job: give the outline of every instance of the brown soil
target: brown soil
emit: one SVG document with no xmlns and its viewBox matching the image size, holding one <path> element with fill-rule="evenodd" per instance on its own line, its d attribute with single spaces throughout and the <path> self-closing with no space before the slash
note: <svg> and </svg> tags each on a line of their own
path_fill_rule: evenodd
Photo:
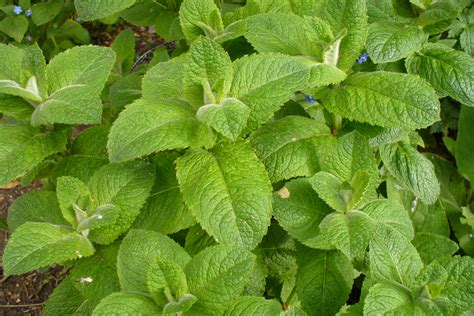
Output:
<svg viewBox="0 0 474 316">
<path fill-rule="evenodd" d="M 34 271 L 23 275 L 4 277 L 2 266 L 0 259 L 0 315 L 41 315 L 43 304 L 61 280 L 66 276 L 67 270 L 60 266 L 54 267 L 44 271 Z M 15 199 L 28 191 L 37 190 L 41 188 L 41 183 L 36 182 L 26 187 L 21 187 L 17 182 L 13 182 L 8 185 L 0 188 L 0 217 L 5 220 L 7 216 L 8 209 Z M 5 246 L 10 234 L 4 230 L 0 230 L 0 256 L 2 256 Z"/>
</svg>

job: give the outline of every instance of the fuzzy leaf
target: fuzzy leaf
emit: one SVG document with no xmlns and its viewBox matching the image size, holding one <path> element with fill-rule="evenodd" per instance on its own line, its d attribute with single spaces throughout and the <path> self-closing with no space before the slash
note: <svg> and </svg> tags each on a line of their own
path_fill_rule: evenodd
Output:
<svg viewBox="0 0 474 316">
<path fill-rule="evenodd" d="M 136 0 L 75 0 L 74 3 L 77 11 L 80 18 L 85 21 L 89 21 L 96 20 L 101 18 L 105 18 L 121 11 L 135 4 Z"/>
</svg>

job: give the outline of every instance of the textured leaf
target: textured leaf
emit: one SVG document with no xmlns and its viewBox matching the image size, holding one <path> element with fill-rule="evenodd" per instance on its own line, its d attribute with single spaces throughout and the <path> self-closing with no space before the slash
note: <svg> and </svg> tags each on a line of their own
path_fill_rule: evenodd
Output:
<svg viewBox="0 0 474 316">
<path fill-rule="evenodd" d="M 64 3 L 60 0 L 54 0 L 44 3 L 36 3 L 32 5 L 31 9 L 32 13 L 31 18 L 33 22 L 38 26 L 43 25 L 53 20 L 61 11 Z"/>
<path fill-rule="evenodd" d="M 322 235 L 322 239 L 328 242 L 345 254 L 348 258 L 352 259 L 358 257 L 363 257 L 370 240 L 372 239 L 376 229 L 375 222 L 365 213 L 358 211 L 352 211 L 345 214 L 336 212 L 326 216 L 320 224 L 320 230 Z"/>
<path fill-rule="evenodd" d="M 37 223 L 27 222 L 16 229 L 9 240 L 3 256 L 4 273 L 7 275 L 20 274 L 55 263 L 62 263 L 68 260 L 79 258 L 83 256 L 91 256 L 94 252 L 94 248 L 89 240 L 68 228 L 47 223 Z"/>
<path fill-rule="evenodd" d="M 332 90 L 323 103 L 328 110 L 355 120 L 385 127 L 401 127 L 417 129 L 426 127 L 439 120 L 440 106 L 437 95 L 431 86 L 422 79 L 411 75 L 379 71 L 368 73 L 358 73 L 351 76 L 342 83 L 340 87 Z"/>
<path fill-rule="evenodd" d="M 450 229 L 448 219 L 445 211 L 443 207 L 441 202 L 439 201 L 432 205 L 427 205 L 420 201 L 418 201 L 415 208 L 411 209 L 411 219 L 416 232 L 420 232 L 431 233 L 448 237 L 450 236 Z"/>
<path fill-rule="evenodd" d="M 121 215 L 121 210 L 117 206 L 110 204 L 104 204 L 94 210 L 94 213 L 89 216 L 81 221 L 77 226 L 77 231 L 83 232 L 86 231 L 91 231 L 96 230 L 102 228 L 107 228 L 112 226 L 116 224 L 117 220 Z"/>
<path fill-rule="evenodd" d="M 148 70 L 143 78 L 143 98 L 153 102 L 181 100 L 188 102 L 184 96 L 183 87 L 184 65 L 186 57 L 177 57 L 168 61 L 159 63 Z"/>
<path fill-rule="evenodd" d="M 36 130 L 27 125 L 8 125 L 0 124 L 0 183 L 6 183 L 20 176 L 37 165 L 47 157 L 58 152 L 65 150 L 66 140 L 64 133 L 60 132 L 56 132 L 36 133 Z"/>
<path fill-rule="evenodd" d="M 299 176 L 311 176 L 319 169 L 318 148 L 318 141 L 319 137 L 329 137 L 330 131 L 328 127 L 323 124 L 307 118 L 299 116 L 288 116 L 279 120 L 268 123 L 257 130 L 250 138 L 251 143 L 261 161 L 264 163 L 272 182 L 276 182 L 284 179 L 288 179 Z"/>
<path fill-rule="evenodd" d="M 166 304 L 163 309 L 163 313 L 174 313 L 187 312 L 197 300 L 197 299 L 194 295 L 190 294 L 185 294 L 177 301 L 172 301 Z"/>
<path fill-rule="evenodd" d="M 302 17 L 292 14 L 282 14 L 272 13 L 255 15 L 249 18 L 247 24 L 247 31 L 245 36 L 255 49 L 261 53 L 268 53 L 272 52 L 295 56 L 299 55 L 316 57 L 317 60 L 322 61 L 323 49 L 332 41 L 333 37 L 332 31 L 329 25 L 324 21 L 318 18 Z"/>
<path fill-rule="evenodd" d="M 383 226 L 380 226 L 370 243 L 370 249 L 369 253 L 370 267 L 371 274 L 375 280 L 393 282 L 393 281 L 409 287 L 413 282 L 423 266 L 423 264 L 414 246 L 411 245 L 407 238 L 396 231 Z"/>
<path fill-rule="evenodd" d="M 90 315 L 95 307 L 101 299 L 111 294 L 120 290 L 120 286 L 116 270 L 116 259 L 119 244 L 115 243 L 105 247 L 98 247 L 96 253 L 90 257 L 79 259 L 75 264 L 67 278 L 61 282 L 48 299 L 45 306 L 45 315 L 78 315 L 85 314 Z"/>
<path fill-rule="evenodd" d="M 450 48 L 443 44 L 429 43 L 424 46 L 420 51 L 406 59 L 406 66 L 409 73 L 416 74 L 428 80 L 435 89 L 442 95 L 448 95 L 460 102 L 468 106 L 474 106 L 474 61 L 472 57 L 465 53 Z"/>
<path fill-rule="evenodd" d="M 247 250 L 232 246 L 217 245 L 207 248 L 195 256 L 186 266 L 185 270 L 188 280 L 190 292 L 195 295 L 198 299 L 190 311 L 191 315 L 205 314 L 210 315 L 219 314 L 223 312 L 225 304 L 238 297 L 243 290 L 255 263 L 255 256 Z"/>
<path fill-rule="evenodd" d="M 114 67 L 114 72 L 120 75 L 125 75 L 129 73 L 134 62 L 135 56 L 135 37 L 134 32 L 130 29 L 125 29 L 118 34 L 112 43 L 111 47 L 117 55 L 116 61 Z"/>
<path fill-rule="evenodd" d="M 53 58 L 46 68 L 46 75 L 48 79 L 48 89 L 49 95 L 47 99 L 36 107 L 31 120 L 33 126 L 55 123 L 76 124 L 78 123 L 87 124 L 100 123 L 102 111 L 102 106 L 99 95 L 102 90 L 111 70 L 115 60 L 115 53 L 110 48 L 94 46 L 83 46 L 76 47 L 59 54 Z"/>
<path fill-rule="evenodd" d="M 126 9 L 134 4 L 137 0 L 75 0 L 74 3 L 79 16 L 82 20 L 87 21 L 95 20 L 107 17 Z"/>
<path fill-rule="evenodd" d="M 255 315 L 270 316 L 277 315 L 283 310 L 279 303 L 275 300 L 268 300 L 262 297 L 242 296 L 232 302 L 223 315 L 226 316 Z"/>
<path fill-rule="evenodd" d="M 339 212 L 345 212 L 347 209 L 347 201 L 346 196 L 342 186 L 342 182 L 335 176 L 327 172 L 322 171 L 317 173 L 311 178 L 309 180 L 313 189 L 317 192 L 319 197 L 333 209 Z"/>
<path fill-rule="evenodd" d="M 432 163 L 410 145 L 404 142 L 400 142 L 393 144 L 385 145 L 380 148 L 380 154 L 384 165 L 387 169 L 403 187 L 411 191 L 426 204 L 432 204 L 436 202 L 440 192 L 440 187 Z"/>
<path fill-rule="evenodd" d="M 250 111 L 250 110 L 245 104 L 238 100 L 233 98 L 226 98 L 219 104 L 208 104 L 200 107 L 197 113 L 197 118 L 224 136 L 232 140 L 236 140 L 242 131 L 246 126 Z"/>
<path fill-rule="evenodd" d="M 169 101 L 157 103 L 140 99 L 127 107 L 119 116 L 112 126 L 108 143 L 108 149 L 111 161 L 116 162 L 129 160 L 163 150 L 179 148 L 207 146 L 211 145 L 214 139 L 212 133 L 207 126 L 197 120 L 194 110 L 190 105 L 176 101 Z"/>
<path fill-rule="evenodd" d="M 296 282 L 296 292 L 304 310 L 310 315 L 333 315 L 342 307 L 348 298 L 352 288 L 353 278 L 353 268 L 349 259 L 338 251 L 311 250 L 306 248 L 300 248 L 298 256 L 298 261 L 299 267 Z"/>
<path fill-rule="evenodd" d="M 3 18 L 0 22 L 0 32 L 4 33 L 15 40 L 15 41 L 19 43 L 22 41 L 25 34 L 27 32 L 29 23 L 27 18 L 23 16 L 8 16 Z"/>
<path fill-rule="evenodd" d="M 216 244 L 215 239 L 211 236 L 210 236 L 203 230 L 199 224 L 198 224 L 190 228 L 186 236 L 185 244 L 184 248 L 192 257 L 204 249 L 208 247 Z"/>
<path fill-rule="evenodd" d="M 161 294 L 166 287 L 177 300 L 187 293 L 188 289 L 186 278 L 182 267 L 173 261 L 162 257 L 156 257 L 150 264 L 147 276 L 147 285 L 150 293 L 154 296 Z"/>
<path fill-rule="evenodd" d="M 370 147 L 367 139 L 358 132 L 356 131 L 344 135 L 337 140 L 337 142 L 333 148 L 331 154 L 332 159 L 329 160 L 325 169 L 335 175 L 342 181 L 351 181 L 358 171 L 364 171 L 373 178 L 378 178 L 378 170 L 373 151 Z"/>
<path fill-rule="evenodd" d="M 205 35 L 212 39 L 222 32 L 224 28 L 219 9 L 212 0 L 184 0 L 180 8 L 179 15 L 182 30 L 187 40 L 191 42 L 195 40 L 201 35 Z"/>
<path fill-rule="evenodd" d="M 113 241 L 123 233 L 129 229 L 149 195 L 152 186 L 154 182 L 154 169 L 143 161 L 136 161 L 127 163 L 107 165 L 98 170 L 90 180 L 88 185 L 92 196 L 96 206 L 103 206 L 106 204 L 111 204 L 121 209 L 114 225 L 99 228 L 92 231 L 88 237 L 96 243 L 107 244 Z"/>
<path fill-rule="evenodd" d="M 385 21 L 380 21 L 370 25 L 367 41 L 367 51 L 371 59 L 376 63 L 381 63 L 392 62 L 404 58 L 418 50 L 424 42 L 428 40 L 428 35 L 424 33 L 420 27 L 403 23 L 397 23 Z"/>
<path fill-rule="evenodd" d="M 446 237 L 439 235 L 427 232 L 420 232 L 415 235 L 414 241 L 413 239 L 412 243 L 416 248 L 421 258 L 425 265 L 427 265 L 433 261 L 444 256 L 450 256 L 454 254 L 459 248 L 457 244 L 453 241 Z"/>
<path fill-rule="evenodd" d="M 196 221 L 192 213 L 184 203 L 176 176 L 174 161 L 179 155 L 167 152 L 164 152 L 157 155 L 153 158 L 156 173 L 155 184 L 152 190 L 149 198 L 132 226 L 138 229 L 152 230 L 165 234 L 171 234 L 190 227 L 194 225 Z"/>
<path fill-rule="evenodd" d="M 75 229 L 78 223 L 78 219 L 76 213 L 76 206 L 83 210 L 90 206 L 91 200 L 92 199 L 91 194 L 87 186 L 82 182 L 78 179 L 73 177 L 61 177 L 57 179 L 57 199 L 63 216 Z"/>
<path fill-rule="evenodd" d="M 30 117 L 34 110 L 34 108 L 26 101 L 19 97 L 4 94 L 0 94 L 0 113 L 23 121 L 29 121 Z"/>
<path fill-rule="evenodd" d="M 92 315 L 111 315 L 115 314 L 119 311 L 120 314 L 127 315 L 150 315 L 159 314 L 159 310 L 157 305 L 150 298 L 137 294 L 131 293 L 117 292 L 119 293 L 114 293 L 101 300 L 101 301 L 93 311 Z"/>
<path fill-rule="evenodd" d="M 293 237 L 302 243 L 310 247 L 318 246 L 316 242 L 320 239 L 319 225 L 325 216 L 332 212 L 332 211 L 318 196 L 312 188 L 310 183 L 303 179 L 295 179 L 285 184 L 284 188 L 274 194 L 273 205 L 274 216 L 282 227 Z M 287 196 L 282 195 L 283 192 L 288 192 Z"/>
<path fill-rule="evenodd" d="M 474 159 L 473 155 L 474 149 L 474 141 L 472 135 L 474 135 L 474 129 L 472 125 L 474 118 L 474 109 L 466 106 L 462 106 L 458 124 L 458 129 L 456 143 L 456 149 L 455 153 L 456 163 L 459 173 L 461 174 L 472 183 L 474 183 Z"/>
<path fill-rule="evenodd" d="M 60 225 L 64 225 L 67 224 L 62 215 L 54 192 L 46 191 L 40 190 L 42 191 L 34 191 L 25 193 L 16 199 L 8 210 L 8 228 L 13 231 L 26 222 L 42 222 Z"/>
<path fill-rule="evenodd" d="M 347 32 L 340 44 L 340 52 L 337 63 L 337 67 L 345 71 L 351 68 L 365 44 L 367 35 L 367 14 L 366 5 L 364 0 L 322 0 L 310 5 L 314 6 L 314 10 L 303 14 L 316 16 L 328 22 L 331 27 L 334 34 L 339 34 L 345 31 Z"/>
<path fill-rule="evenodd" d="M 421 13 L 417 19 L 416 23 L 422 26 L 424 31 L 429 34 L 433 34 L 440 33 L 448 29 L 455 20 L 461 13 L 465 6 L 469 5 L 469 1 L 459 0 L 461 1 L 445 0 L 443 1 L 438 1 L 430 3 L 427 7 L 425 11 Z"/>
<path fill-rule="evenodd" d="M 243 57 L 233 63 L 234 67 L 234 75 L 230 95 L 240 100 L 249 107 L 251 111 L 248 123 L 248 129 L 252 130 L 269 119 L 273 113 L 297 91 L 305 88 L 310 75 L 311 68 L 303 62 L 301 58 L 275 54 L 258 54 Z"/>
<path fill-rule="evenodd" d="M 248 144 L 244 142 L 236 142 L 217 147 L 210 152 L 202 150 L 192 150 L 177 160 L 177 176 L 184 199 L 202 227 L 220 243 L 241 246 L 252 249 L 259 243 L 266 232 L 270 221 L 271 213 L 271 185 L 264 168 Z"/>
<path fill-rule="evenodd" d="M 439 263 L 446 269 L 448 277 L 444 284 L 444 287 L 440 294 L 441 297 L 446 297 L 455 307 L 450 312 L 454 314 L 460 314 L 463 312 L 468 312 L 468 313 L 474 309 L 474 293 L 472 290 L 474 281 L 474 258 L 467 256 L 462 257 L 456 256 L 451 258 L 447 257 L 439 260 Z"/>
<path fill-rule="evenodd" d="M 109 90 L 109 94 L 110 100 L 113 105 L 114 109 L 121 111 L 125 106 L 132 103 L 137 99 L 141 97 L 142 93 L 141 87 L 142 85 L 142 77 L 134 74 L 131 74 L 121 78 L 112 84 Z"/>
<path fill-rule="evenodd" d="M 160 233 L 142 230 L 131 230 L 123 240 L 118 254 L 117 265 L 118 274 L 122 290 L 134 292 L 147 295 L 149 291 L 147 285 L 147 274 L 155 259 L 158 257 L 173 261 L 183 268 L 190 261 L 190 256 L 174 241 L 170 238 Z"/>
<path fill-rule="evenodd" d="M 220 100 L 228 94 L 232 80 L 232 64 L 229 55 L 220 45 L 205 37 L 199 37 L 192 44 L 184 62 L 183 92 L 186 97 L 193 105 L 198 107 L 204 104 L 220 102 Z"/>
</svg>

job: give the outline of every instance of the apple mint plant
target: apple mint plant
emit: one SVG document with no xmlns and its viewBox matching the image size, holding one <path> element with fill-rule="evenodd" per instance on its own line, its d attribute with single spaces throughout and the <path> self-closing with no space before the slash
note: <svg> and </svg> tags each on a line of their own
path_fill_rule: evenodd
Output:
<svg viewBox="0 0 474 316">
<path fill-rule="evenodd" d="M 199 0 L 167 1 L 75 1 L 80 19 L 93 20 L 118 15 L 142 25 L 156 24 L 181 46 L 170 56 L 157 51 L 151 63 L 134 69 L 134 33 L 124 30 L 110 47 L 78 46 L 61 53 L 46 62 L 38 45 L 0 45 L 0 182 L 43 180 L 44 189 L 22 195 L 9 209 L 8 228 L 12 233 L 3 256 L 4 275 L 15 275 L 56 264 L 68 265 L 70 273 L 45 303 L 45 315 L 380 315 L 466 315 L 474 310 L 473 182 L 474 178 L 474 63 L 471 37 L 474 9 L 470 1 L 273 0 L 225 1 Z M 72 127 L 82 124 L 92 125 L 72 137 Z M 153 13 L 144 20 L 137 17 L 143 9 Z M 436 136 L 448 154 L 437 151 Z"/>
</svg>

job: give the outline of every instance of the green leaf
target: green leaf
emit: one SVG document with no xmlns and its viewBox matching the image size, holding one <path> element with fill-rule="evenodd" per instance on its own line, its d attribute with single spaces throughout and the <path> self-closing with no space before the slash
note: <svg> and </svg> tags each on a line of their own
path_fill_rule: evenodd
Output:
<svg viewBox="0 0 474 316">
<path fill-rule="evenodd" d="M 188 287 L 185 274 L 181 266 L 173 261 L 162 257 L 156 257 L 150 264 L 147 276 L 147 285 L 150 293 L 154 297 L 167 291 L 177 300 L 183 296 L 188 292 Z"/>
<path fill-rule="evenodd" d="M 449 238 L 436 234 L 427 232 L 420 232 L 415 235 L 414 241 L 413 239 L 412 243 L 416 248 L 421 258 L 425 265 L 427 265 L 433 261 L 444 256 L 450 256 L 454 254 L 459 248 L 457 244 Z"/>
<path fill-rule="evenodd" d="M 107 17 L 126 9 L 135 4 L 136 0 L 116 0 L 112 1 L 108 0 L 75 0 L 74 3 L 79 16 L 82 20 L 87 21 L 95 20 Z"/>
<path fill-rule="evenodd" d="M 92 231 L 98 229 L 106 227 L 110 227 L 116 224 L 117 218 L 119 218 L 121 214 L 121 210 L 117 206 L 110 204 L 104 204 L 94 210 L 94 213 L 89 216 L 78 223 L 77 227 L 77 231 L 84 232 Z"/>
<path fill-rule="evenodd" d="M 202 227 L 220 243 L 240 246 L 251 249 L 255 248 L 265 234 L 270 221 L 271 213 L 271 185 L 263 165 L 258 159 L 249 145 L 244 142 L 236 142 L 231 144 L 219 145 L 211 151 L 197 150 L 191 150 L 177 160 L 177 176 L 184 199 Z"/>
<path fill-rule="evenodd" d="M 333 209 L 339 212 L 345 212 L 347 209 L 347 201 L 346 196 L 342 186 L 342 182 L 335 176 L 327 172 L 322 171 L 315 174 L 309 181 L 314 190 L 318 193 L 319 197 Z"/>
<path fill-rule="evenodd" d="M 446 297 L 455 306 L 450 312 L 453 314 L 461 314 L 464 312 L 469 312 L 473 310 L 474 306 L 474 294 L 472 290 L 472 281 L 474 278 L 474 258 L 467 256 L 462 257 L 461 256 L 447 257 L 439 260 L 439 263 L 446 269 L 448 277 L 444 284 L 444 287 L 440 294 L 441 297 Z"/>
<path fill-rule="evenodd" d="M 89 124 L 100 123 L 102 111 L 102 105 L 99 95 L 102 90 L 114 63 L 115 57 L 115 53 L 110 48 L 94 46 L 83 46 L 76 47 L 59 54 L 53 58 L 46 68 L 46 75 L 48 79 L 48 87 L 49 97 L 43 102 L 37 106 L 32 116 L 32 125 L 36 126 L 38 125 L 56 123 L 75 124 L 79 123 L 84 124 Z"/>
<path fill-rule="evenodd" d="M 4 94 L 0 94 L 0 113 L 23 121 L 29 121 L 30 117 L 34 110 L 34 108 L 26 101 L 19 97 Z"/>
<path fill-rule="evenodd" d="M 177 243 L 170 238 L 160 233 L 142 230 L 131 230 L 123 240 L 119 250 L 117 261 L 117 270 L 122 290 L 139 293 L 144 295 L 148 295 L 149 291 L 147 284 L 147 278 L 149 269 L 153 266 L 154 260 L 158 257 L 173 261 L 182 268 L 188 263 L 191 258 Z"/>
<path fill-rule="evenodd" d="M 472 136 L 474 132 L 474 128 L 472 127 L 472 123 L 474 119 L 474 108 L 462 106 L 459 118 L 458 124 L 458 129 L 456 141 L 456 149 L 455 153 L 456 163 L 459 173 L 461 174 L 472 183 L 474 183 L 474 160 L 473 156 L 474 148 L 474 141 Z"/>
<path fill-rule="evenodd" d="M 175 102 L 175 100 L 188 101 L 184 96 L 183 87 L 184 65 L 186 58 L 180 56 L 165 62 L 161 62 L 149 69 L 143 78 L 143 99 L 151 101 L 155 103 L 162 101 L 168 101 Z"/>
<path fill-rule="evenodd" d="M 366 41 L 368 25 L 367 20 L 366 4 L 364 0 L 323 0 L 315 3 L 316 10 L 304 14 L 316 16 L 329 23 L 334 34 L 338 34 L 345 31 L 347 32 L 341 41 L 337 63 L 337 67 L 347 72 L 351 68 L 364 46 Z"/>
<path fill-rule="evenodd" d="M 296 280 L 296 292 L 304 310 L 310 315 L 335 315 L 347 300 L 351 291 L 353 282 L 353 268 L 349 259 L 340 252 L 336 251 L 315 250 L 301 247 L 298 253 L 298 263 L 299 267 Z"/>
<path fill-rule="evenodd" d="M 376 180 L 378 177 L 378 170 L 373 151 L 370 146 L 366 138 L 358 132 L 356 131 L 344 135 L 338 139 L 330 155 L 332 157 L 325 165 L 324 170 L 330 172 L 342 181 L 351 181 L 358 171 L 363 171 Z"/>
<path fill-rule="evenodd" d="M 142 161 L 136 161 L 127 163 L 107 165 L 98 170 L 90 180 L 88 185 L 96 207 L 111 204 L 120 210 L 119 214 L 114 225 L 99 228 L 90 232 L 89 238 L 97 243 L 104 244 L 111 243 L 123 233 L 129 229 L 149 195 L 152 186 L 154 182 L 154 171 L 151 166 Z"/>
<path fill-rule="evenodd" d="M 437 312 L 436 315 L 442 315 L 440 310 L 432 310 L 423 305 L 423 303 L 427 304 L 428 302 L 413 301 L 410 292 L 405 289 L 386 283 L 377 283 L 369 289 L 369 292 L 365 300 L 364 307 L 364 315 L 382 314 L 419 315 L 433 315 L 432 313 Z"/>
<path fill-rule="evenodd" d="M 378 71 L 367 73 L 358 73 L 349 77 L 338 88 L 332 89 L 323 104 L 328 110 L 350 119 L 384 127 L 402 127 L 415 129 L 427 127 L 440 119 L 440 104 L 433 88 L 425 80 L 407 74 Z"/>
<path fill-rule="evenodd" d="M 90 204 L 92 199 L 91 194 L 87 186 L 83 182 L 76 178 L 64 176 L 57 179 L 57 197 L 62 214 L 65 219 L 76 229 L 79 220 L 77 216 L 76 209 L 79 208 L 85 211 Z"/>
<path fill-rule="evenodd" d="M 47 223 L 37 223 L 27 222 L 16 229 L 12 235 L 5 249 L 3 259 L 4 271 L 5 275 L 16 275 L 20 274 L 55 263 L 62 263 L 69 260 L 92 255 L 94 252 L 94 248 L 89 240 L 68 228 Z"/>
<path fill-rule="evenodd" d="M 40 190 L 42 191 L 34 191 L 25 193 L 21 196 L 15 199 L 13 203 L 8 210 L 8 227 L 12 232 L 21 225 L 27 222 L 42 222 L 60 225 L 64 225 L 67 224 L 62 215 L 54 192 L 46 191 Z"/>
<path fill-rule="evenodd" d="M 429 4 L 424 12 L 422 12 L 416 20 L 416 24 L 423 26 L 424 31 L 429 34 L 435 34 L 440 33 L 448 29 L 456 19 L 461 13 L 464 8 L 471 2 L 462 0 L 460 1 L 447 0 L 443 0 L 445 1 L 428 2 Z"/>
<path fill-rule="evenodd" d="M 447 217 L 441 201 L 437 201 L 434 205 L 427 205 L 420 201 L 414 202 L 416 205 L 415 207 L 409 210 L 412 212 L 411 217 L 412 222 L 416 232 L 421 232 L 432 233 L 443 236 L 448 237 L 450 236 L 450 229 L 448 219 Z"/>
<path fill-rule="evenodd" d="M 236 140 L 242 131 L 246 126 L 248 118 L 251 110 L 243 103 L 237 99 L 233 98 L 227 98 L 218 104 L 208 104 L 199 108 L 196 115 L 199 120 L 205 123 L 219 133 L 232 140 Z"/>
<path fill-rule="evenodd" d="M 218 103 L 228 94 L 232 80 L 232 72 L 233 74 L 232 64 L 229 55 L 220 45 L 205 37 L 199 36 L 192 44 L 184 62 L 183 89 L 184 96 L 195 106 L 199 107 L 204 104 L 214 103 Z"/>
<path fill-rule="evenodd" d="M 319 156 L 319 142 L 320 138 L 328 138 L 331 134 L 329 129 L 326 125 L 304 117 L 298 116 L 288 116 L 279 120 L 267 123 L 250 136 L 250 141 L 257 155 L 264 164 L 273 183 L 284 179 L 288 179 L 299 176 L 312 176 L 320 167 Z"/>
<path fill-rule="evenodd" d="M 440 193 L 440 187 L 432 163 L 414 148 L 410 145 L 404 142 L 400 142 L 392 144 L 384 145 L 380 147 L 380 154 L 385 167 L 395 178 L 401 186 L 411 191 L 422 201 L 428 205 L 435 203 Z"/>
<path fill-rule="evenodd" d="M 28 82 L 26 88 L 22 88 L 20 84 L 12 80 L 5 80 L 7 79 L 0 80 L 0 92 L 11 95 L 18 96 L 22 98 L 31 100 L 36 101 L 40 101 L 42 100 L 38 93 L 37 88 L 36 79 L 33 75 Z"/>
<path fill-rule="evenodd" d="M 67 140 L 64 133 L 60 131 L 54 132 L 36 133 L 36 130 L 27 125 L 12 125 L 0 124 L 0 183 L 6 183 L 20 176 L 33 168 L 47 157 L 58 152 L 65 150 Z"/>
<path fill-rule="evenodd" d="M 423 267 L 423 264 L 414 246 L 410 243 L 408 239 L 397 231 L 381 225 L 370 242 L 369 258 L 371 275 L 374 279 L 379 281 L 396 282 L 405 286 L 410 287 L 414 281 L 416 277 Z"/>
<path fill-rule="evenodd" d="M 152 315 L 159 314 L 160 312 L 157 305 L 148 297 L 137 294 L 132 293 L 118 292 L 119 293 L 114 293 L 101 300 L 100 302 L 94 310 L 92 314 L 97 316 L 102 315 L 111 315 L 116 314 L 119 310 L 119 314 L 126 315 Z"/>
<path fill-rule="evenodd" d="M 147 202 L 140 212 L 133 225 L 134 228 L 156 231 L 165 234 L 171 234 L 190 227 L 194 225 L 196 221 L 192 213 L 185 204 L 181 194 L 176 176 L 174 161 L 178 156 L 176 153 L 164 152 L 155 156 L 153 159 L 156 174 L 155 183 Z"/>
<path fill-rule="evenodd" d="M 219 8 L 218 8 L 213 0 L 184 0 L 181 5 L 179 15 L 182 30 L 187 40 L 191 42 L 197 39 L 200 35 L 204 35 L 212 39 L 214 38 L 222 32 L 224 28 Z"/>
<path fill-rule="evenodd" d="M 249 107 L 251 111 L 248 123 L 248 130 L 252 130 L 269 119 L 274 112 L 280 108 L 283 104 L 293 96 L 295 91 L 302 90 L 305 88 L 309 79 L 311 68 L 301 58 L 276 54 L 253 54 L 255 55 L 246 56 L 234 62 L 234 76 L 230 93 L 230 96 L 237 98 Z"/>
<path fill-rule="evenodd" d="M 28 29 L 29 24 L 27 18 L 23 16 L 7 16 L 0 21 L 0 31 L 12 38 L 17 42 L 21 42 L 25 34 Z"/>
<path fill-rule="evenodd" d="M 176 302 L 172 301 L 165 305 L 163 309 L 163 313 L 174 313 L 187 312 L 197 300 L 197 299 L 194 295 L 190 294 L 185 294 L 177 301 Z"/>
<path fill-rule="evenodd" d="M 107 158 L 101 158 L 92 156 L 76 155 L 73 154 L 65 157 L 59 160 L 55 166 L 53 172 L 51 176 L 53 182 L 56 182 L 59 177 L 65 176 L 69 176 L 77 178 L 86 184 L 88 181 L 96 171 L 109 162 Z"/>
<path fill-rule="evenodd" d="M 250 251 L 233 246 L 216 245 L 207 248 L 195 256 L 186 266 L 185 271 L 187 277 L 189 289 L 198 299 L 190 311 L 191 315 L 205 314 L 210 315 L 219 314 L 223 312 L 226 304 L 239 296 L 249 278 L 255 263 L 255 256 Z"/>
<path fill-rule="evenodd" d="M 135 58 L 135 37 L 134 32 L 130 29 L 125 29 L 117 35 L 112 44 L 111 47 L 114 51 L 116 53 L 117 57 L 114 67 L 115 72 L 120 75 L 125 75 L 129 73 L 134 62 Z"/>
<path fill-rule="evenodd" d="M 333 35 L 330 27 L 327 22 L 315 17 L 302 17 L 292 14 L 283 14 L 272 13 L 255 15 L 249 18 L 247 24 L 247 31 L 245 36 L 255 49 L 261 53 L 268 53 L 272 52 L 295 56 L 299 55 L 315 57 L 318 61 L 323 61 L 323 51 L 328 44 L 333 40 Z"/>
<path fill-rule="evenodd" d="M 91 315 L 93 310 L 102 298 L 120 290 L 120 286 L 116 270 L 116 260 L 119 243 L 115 243 L 105 247 L 98 247 L 96 253 L 92 256 L 80 259 L 77 261 L 67 277 L 59 285 L 49 297 L 45 306 L 45 315 L 79 315 L 83 314 Z"/>
<path fill-rule="evenodd" d="M 224 313 L 224 316 L 256 315 L 267 316 L 278 315 L 282 312 L 282 308 L 280 304 L 275 300 L 268 300 L 262 297 L 246 296 L 242 296 L 233 301 L 229 306 Z"/>
<path fill-rule="evenodd" d="M 203 230 L 199 224 L 198 224 L 190 228 L 186 236 L 185 244 L 184 248 L 192 257 L 204 249 L 208 247 L 216 244 L 214 238 L 210 236 Z"/>
<path fill-rule="evenodd" d="M 455 50 L 442 44 L 434 43 L 427 43 L 420 51 L 406 59 L 406 66 L 409 73 L 416 74 L 428 80 L 435 89 L 442 95 L 448 95 L 458 101 L 468 106 L 474 106 L 474 61 L 472 57 L 463 52 Z"/>
<path fill-rule="evenodd" d="M 273 212 L 280 225 L 293 237 L 302 243 L 309 247 L 314 247 L 318 245 L 317 243 L 320 234 L 319 225 L 325 216 L 333 211 L 318 196 L 312 188 L 310 183 L 303 179 L 296 179 L 286 183 L 282 189 L 274 194 L 273 203 Z"/>
<path fill-rule="evenodd" d="M 38 26 L 43 25 L 53 20 L 61 11 L 63 7 L 64 2 L 61 0 L 54 0 L 43 3 L 36 3 L 32 5 L 31 9 L 32 13 L 31 18 L 34 24 Z"/>
<path fill-rule="evenodd" d="M 358 211 L 352 211 L 344 214 L 336 212 L 326 216 L 320 224 L 321 238 L 323 241 L 320 248 L 327 248 L 325 243 L 329 243 L 346 255 L 350 259 L 363 257 L 366 251 L 367 246 L 375 233 L 376 227 L 375 222 L 365 213 Z"/>
<path fill-rule="evenodd" d="M 404 58 L 418 50 L 422 45 L 428 39 L 428 35 L 424 33 L 420 27 L 413 25 L 408 25 L 405 23 L 398 23 L 387 21 L 380 21 L 370 25 L 369 30 L 366 47 L 370 58 L 376 63 L 381 63 L 392 62 Z"/>
<path fill-rule="evenodd" d="M 177 101 L 163 101 L 156 103 L 143 99 L 139 99 L 127 107 L 119 116 L 112 126 L 107 147 L 108 149 L 111 161 L 116 162 L 129 160 L 163 150 L 179 148 L 209 146 L 213 143 L 214 137 L 211 130 L 196 118 L 194 109 L 189 104 Z"/>
</svg>

